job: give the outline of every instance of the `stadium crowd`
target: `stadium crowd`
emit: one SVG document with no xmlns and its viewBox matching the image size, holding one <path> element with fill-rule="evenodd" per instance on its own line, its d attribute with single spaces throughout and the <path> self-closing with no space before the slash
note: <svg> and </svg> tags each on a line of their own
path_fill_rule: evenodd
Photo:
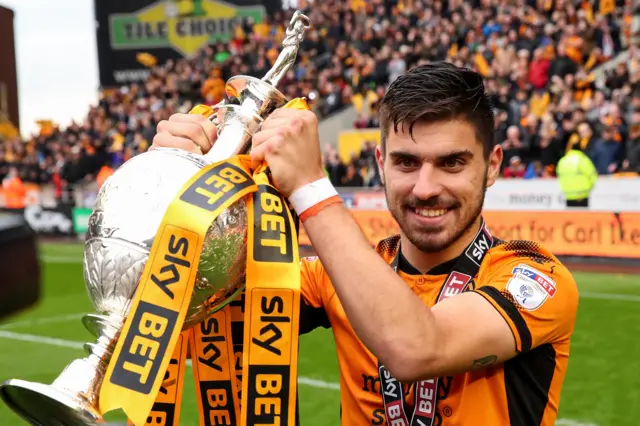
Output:
<svg viewBox="0 0 640 426">
<path fill-rule="evenodd" d="M 640 172 L 640 51 L 633 46 L 629 57 L 607 73 L 603 88 L 596 87 L 592 71 L 621 52 L 623 39 L 630 39 L 627 18 L 632 12 L 632 1 L 532 0 L 447 0 L 328 0 L 297 5 L 309 15 L 315 26 L 302 43 L 295 69 L 289 72 L 279 86 L 288 97 L 306 96 L 318 116 L 325 117 L 352 103 L 359 114 L 354 128 L 376 128 L 376 106 L 389 83 L 406 70 L 421 63 L 444 60 L 482 72 L 496 109 L 496 141 L 505 149 L 504 177 L 553 176 L 554 166 L 567 149 L 580 149 L 587 152 L 602 175 L 621 171 Z M 197 57 L 157 64 L 151 55 L 142 55 L 139 60 L 149 67 L 150 75 L 145 82 L 102 91 L 99 103 L 91 107 L 85 120 L 62 128 L 46 123 L 40 133 L 28 139 L 5 138 L 0 145 L 0 180 L 9 174 L 36 184 L 53 182 L 60 197 L 71 185 L 96 179 L 100 182 L 128 158 L 145 151 L 153 141 L 156 123 L 176 112 L 188 112 L 195 103 L 216 104 L 224 95 L 224 82 L 232 76 L 242 74 L 263 77 L 275 59 L 292 11 L 277 13 L 261 23 L 246 22 L 237 28 L 230 42 L 204 48 Z M 380 182 L 374 162 L 375 142 L 366 141 L 360 154 L 345 163 L 330 146 L 325 153 L 326 169 L 336 186 L 376 186 Z"/>
</svg>

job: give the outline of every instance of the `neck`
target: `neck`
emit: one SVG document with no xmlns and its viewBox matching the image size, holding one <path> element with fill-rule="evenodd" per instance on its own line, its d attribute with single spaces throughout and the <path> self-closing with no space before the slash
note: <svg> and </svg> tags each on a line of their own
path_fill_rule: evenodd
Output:
<svg viewBox="0 0 640 426">
<path fill-rule="evenodd" d="M 402 254 L 409 263 L 423 274 L 443 263 L 460 256 L 467 246 L 472 242 L 480 227 L 481 221 L 481 216 L 478 216 L 471 227 L 457 240 L 448 247 L 441 251 L 432 253 L 426 253 L 422 251 L 412 243 L 408 239 L 401 231 L 401 246 Z"/>
</svg>

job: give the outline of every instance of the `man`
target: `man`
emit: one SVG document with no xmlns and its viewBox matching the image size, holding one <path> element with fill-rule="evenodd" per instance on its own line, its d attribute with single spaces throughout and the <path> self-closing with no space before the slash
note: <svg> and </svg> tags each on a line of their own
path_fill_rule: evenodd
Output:
<svg viewBox="0 0 640 426">
<path fill-rule="evenodd" d="M 592 161 L 586 153 L 578 149 L 570 149 L 558 162 L 556 170 L 557 180 L 565 198 L 566 208 L 588 208 L 590 194 L 597 181 L 598 175 L 597 171 Z"/>
<path fill-rule="evenodd" d="M 494 146 L 492 109 L 479 74 L 444 63 L 420 66 L 399 77 L 390 86 L 380 106 L 381 142 L 375 154 L 390 211 L 400 226 L 401 234 L 382 241 L 373 251 L 345 207 L 335 200 L 335 192 L 323 174 L 316 117 L 312 112 L 283 109 L 273 112 L 253 139 L 252 160 L 255 166 L 266 160 L 277 188 L 294 203 L 319 259 L 301 261 L 302 291 L 305 304 L 324 309 L 334 332 L 341 372 L 342 424 L 347 426 L 376 425 L 554 425 L 577 311 L 578 293 L 572 275 L 554 256 L 537 243 L 526 241 L 499 242 L 484 225 L 481 212 L 486 188 L 494 183 L 502 160 L 501 146 Z M 200 117 L 180 115 L 160 124 L 154 145 L 178 147 L 197 152 L 209 150 L 215 129 Z M 309 199 L 323 200 L 309 206 Z"/>
</svg>

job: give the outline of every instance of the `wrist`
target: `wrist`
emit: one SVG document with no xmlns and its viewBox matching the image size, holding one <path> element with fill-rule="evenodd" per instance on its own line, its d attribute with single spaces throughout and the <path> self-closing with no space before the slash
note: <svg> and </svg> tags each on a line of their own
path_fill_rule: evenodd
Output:
<svg viewBox="0 0 640 426">
<path fill-rule="evenodd" d="M 308 176 L 307 176 L 295 183 L 289 193 L 289 197 L 302 188 L 315 183 L 322 180 L 327 177 L 327 174 L 322 170 Z"/>
<path fill-rule="evenodd" d="M 312 182 L 302 186 L 293 191 L 289 198 L 290 203 L 302 222 L 330 205 L 342 202 L 338 193 L 327 177 L 323 177 Z"/>
</svg>

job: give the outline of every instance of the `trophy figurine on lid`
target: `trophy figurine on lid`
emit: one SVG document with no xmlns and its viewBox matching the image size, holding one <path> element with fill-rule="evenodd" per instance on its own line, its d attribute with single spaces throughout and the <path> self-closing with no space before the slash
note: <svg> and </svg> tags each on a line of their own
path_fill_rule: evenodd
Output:
<svg viewBox="0 0 640 426">
<path fill-rule="evenodd" d="M 293 67 L 305 30 L 312 26 L 306 16 L 296 10 L 287 28 L 281 52 L 272 68 L 262 79 L 246 76 L 234 76 L 225 83 L 227 99 L 208 109 L 207 117 L 217 125 L 218 138 L 206 156 L 170 148 L 157 148 L 133 157 L 115 171 L 100 189 L 90 217 L 85 241 L 83 271 L 86 289 L 97 313 L 83 317 L 84 327 L 98 339 L 84 346 L 88 356 L 71 362 L 50 385 L 15 379 L 8 380 L 0 386 L 0 397 L 20 417 L 34 425 L 74 426 L 104 424 L 102 388 L 115 382 L 119 366 L 118 353 L 125 352 L 139 314 L 168 312 L 177 324 L 175 333 L 159 343 L 147 343 L 146 353 L 157 351 L 158 360 L 165 356 L 159 348 L 171 339 L 177 340 L 181 333 L 193 329 L 228 304 L 248 287 L 249 236 L 253 218 L 252 192 L 246 192 L 226 204 L 209 194 L 208 203 L 201 203 L 207 215 L 217 208 L 214 221 L 206 223 L 202 234 L 190 239 L 188 232 L 178 229 L 177 234 L 169 236 L 163 229 L 182 227 L 203 218 L 190 210 L 175 210 L 174 203 L 187 201 L 191 182 L 206 169 L 211 171 L 201 177 L 209 184 L 222 188 L 222 176 L 240 183 L 229 171 L 237 169 L 231 162 L 220 176 L 213 165 L 223 164 L 233 158 L 247 157 L 252 137 L 264 121 L 275 109 L 285 106 L 288 100 L 276 87 L 281 79 Z M 156 282 L 156 300 L 164 293 L 177 300 L 175 305 L 154 305 L 146 297 L 147 286 L 141 288 L 145 282 Z M 175 297 L 179 271 L 186 271 L 192 282 L 183 298 Z M 145 390 L 155 395 L 169 363 L 167 359 L 152 368 L 150 377 L 158 377 L 153 391 Z M 187 243 L 200 249 L 191 264 L 181 257 L 187 252 Z M 168 262 L 153 276 L 154 266 L 161 254 Z M 242 188 L 260 194 L 260 186 L 251 181 Z M 169 249 L 166 253 L 153 251 L 167 240 Z M 118 383 L 125 388 L 129 386 L 124 378 Z M 243 415 L 246 424 L 253 424 L 250 419 Z M 144 306 L 151 306 L 150 310 L 142 312 Z M 196 190 L 192 195 L 205 194 Z"/>
</svg>

